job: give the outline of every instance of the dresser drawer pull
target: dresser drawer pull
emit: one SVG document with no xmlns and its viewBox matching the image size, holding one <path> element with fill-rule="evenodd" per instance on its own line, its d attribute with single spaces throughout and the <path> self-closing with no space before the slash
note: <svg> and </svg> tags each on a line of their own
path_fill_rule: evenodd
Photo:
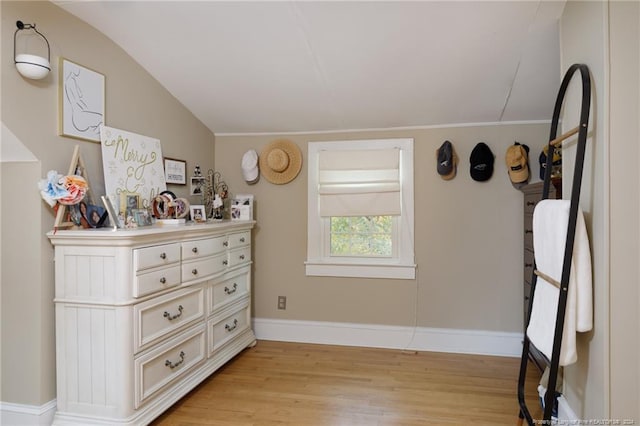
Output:
<svg viewBox="0 0 640 426">
<path fill-rule="evenodd" d="M 525 230 L 525 234 L 531 234 L 534 232 L 531 230 Z"/>
<path fill-rule="evenodd" d="M 238 287 L 237 283 L 234 283 L 231 290 L 229 288 L 225 286 L 224 290 L 227 295 L 230 295 L 236 292 Z"/>
<path fill-rule="evenodd" d="M 240 240 L 241 243 L 244 243 L 245 242 L 245 238 L 243 237 L 241 237 Z"/>
<path fill-rule="evenodd" d="M 239 258 L 240 260 L 244 260 L 245 259 L 245 255 L 240 255 Z"/>
<path fill-rule="evenodd" d="M 180 356 L 180 360 L 174 363 L 173 364 L 170 360 L 166 360 L 164 365 L 170 368 L 173 369 L 177 367 L 183 363 L 185 358 L 185 354 L 182 350 L 179 355 Z"/>
<path fill-rule="evenodd" d="M 537 202 L 529 201 L 525 204 L 528 206 L 534 206 L 536 203 Z"/>
<path fill-rule="evenodd" d="M 159 280 L 161 284 L 165 284 L 166 283 L 166 279 L 165 277 L 161 277 L 163 278 L 159 278 L 161 279 Z"/>
<path fill-rule="evenodd" d="M 198 271 L 195 267 L 192 271 L 193 276 L 194 275 L 197 275 L 198 273 Z"/>
<path fill-rule="evenodd" d="M 198 249 L 197 247 L 193 247 L 192 250 L 193 253 L 196 254 L 198 253 Z"/>
<path fill-rule="evenodd" d="M 227 264 L 228 266 L 228 261 L 227 260 L 223 260 L 222 264 L 226 266 Z"/>
<path fill-rule="evenodd" d="M 235 318 L 232 326 L 228 325 L 230 324 L 225 324 L 225 328 L 227 332 L 230 332 L 236 329 L 238 324 L 238 320 L 236 319 Z"/>
<path fill-rule="evenodd" d="M 160 258 L 164 260 L 165 258 L 166 260 L 167 256 L 165 252 L 164 252 L 160 254 Z"/>
<path fill-rule="evenodd" d="M 223 244 L 224 247 L 228 247 L 229 244 L 228 241 L 224 241 Z"/>
<path fill-rule="evenodd" d="M 182 305 L 179 305 L 178 308 L 179 313 L 173 315 L 166 311 L 164 312 L 163 317 L 169 319 L 167 320 L 171 321 L 178 318 L 182 315 L 184 309 Z"/>
<path fill-rule="evenodd" d="M 531 263 L 525 263 L 525 265 L 524 265 L 526 268 L 531 267 L 534 265 Z"/>
</svg>

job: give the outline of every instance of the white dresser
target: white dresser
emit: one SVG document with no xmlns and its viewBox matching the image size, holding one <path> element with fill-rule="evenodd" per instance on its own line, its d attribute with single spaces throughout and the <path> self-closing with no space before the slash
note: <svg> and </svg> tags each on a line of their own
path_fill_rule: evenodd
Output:
<svg viewBox="0 0 640 426">
<path fill-rule="evenodd" d="M 246 347 L 255 344 L 255 336 L 251 328 L 251 231 L 254 221 L 205 224 L 160 226 L 114 231 L 106 229 L 50 232 L 48 236 L 55 248 L 55 291 L 57 379 L 57 410 L 53 424 L 146 425 Z"/>
</svg>

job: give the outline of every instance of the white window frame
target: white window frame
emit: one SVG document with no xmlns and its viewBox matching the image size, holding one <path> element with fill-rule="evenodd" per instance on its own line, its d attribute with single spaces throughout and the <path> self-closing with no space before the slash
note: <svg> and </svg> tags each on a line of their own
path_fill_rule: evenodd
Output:
<svg viewBox="0 0 640 426">
<path fill-rule="evenodd" d="M 309 142 L 308 147 L 308 236 L 306 270 L 306 276 L 324 276 L 403 279 L 415 279 L 414 232 L 414 207 L 413 138 L 400 138 L 398 139 L 383 139 L 321 142 Z M 319 216 L 318 173 L 318 156 L 320 151 L 329 150 L 390 149 L 388 148 L 400 148 L 401 203 L 401 215 L 394 217 L 394 226 L 398 226 L 394 241 L 394 256 L 390 258 L 368 257 L 330 257 L 328 253 L 330 219 Z"/>
</svg>

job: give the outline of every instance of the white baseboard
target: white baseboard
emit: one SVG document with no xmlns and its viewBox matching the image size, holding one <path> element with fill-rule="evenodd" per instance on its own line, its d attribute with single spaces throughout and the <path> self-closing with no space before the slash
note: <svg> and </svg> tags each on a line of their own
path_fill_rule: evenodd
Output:
<svg viewBox="0 0 640 426">
<path fill-rule="evenodd" d="M 558 399 L 558 420 L 563 421 L 570 422 L 568 424 L 579 424 L 580 419 L 578 417 L 572 409 L 565 397 L 562 394 Z"/>
<path fill-rule="evenodd" d="M 520 357 L 522 352 L 522 333 L 416 327 L 391 326 L 366 324 L 283 320 L 254 318 L 254 328 L 257 339 L 307 343 L 385 348 L 407 350 L 474 354 L 513 357 Z"/>
<path fill-rule="evenodd" d="M 38 406 L 0 402 L 0 423 L 4 426 L 48 426 L 52 424 L 56 409 L 56 401 L 55 399 L 41 406 Z"/>
</svg>

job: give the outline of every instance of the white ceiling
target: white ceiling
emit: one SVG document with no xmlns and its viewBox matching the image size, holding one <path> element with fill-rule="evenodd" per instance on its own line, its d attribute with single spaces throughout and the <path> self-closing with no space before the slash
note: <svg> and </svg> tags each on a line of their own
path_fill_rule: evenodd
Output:
<svg viewBox="0 0 640 426">
<path fill-rule="evenodd" d="M 560 79 L 558 20 L 564 7 L 565 1 L 408 1 L 348 1 L 90 1 L 62 0 L 53 2 L 104 33 L 135 59 L 216 134 L 267 133 L 366 129 L 550 119 Z"/>
</svg>

